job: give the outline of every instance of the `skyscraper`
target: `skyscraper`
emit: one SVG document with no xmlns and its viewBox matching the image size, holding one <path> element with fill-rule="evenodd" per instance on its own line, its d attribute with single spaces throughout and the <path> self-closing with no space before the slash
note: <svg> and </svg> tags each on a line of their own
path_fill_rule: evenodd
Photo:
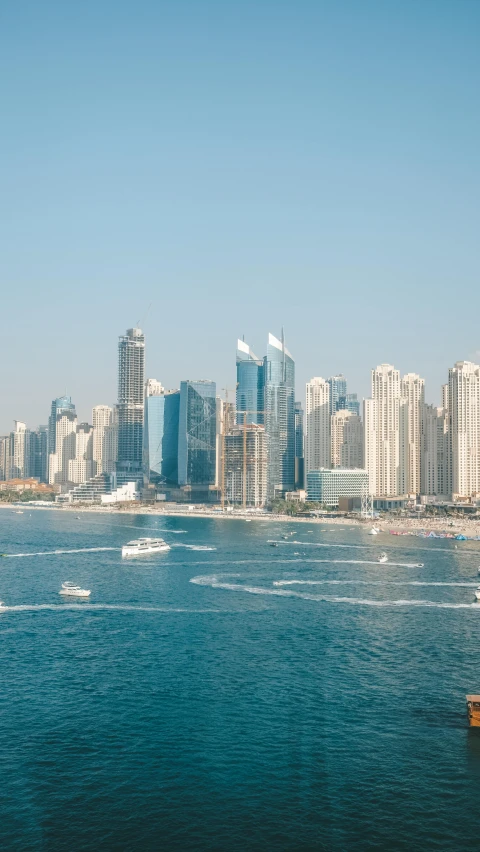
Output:
<svg viewBox="0 0 480 852">
<path fill-rule="evenodd" d="M 32 475 L 39 479 L 43 483 L 48 482 L 48 425 L 41 425 L 36 430 L 31 432 L 31 467 Z"/>
<path fill-rule="evenodd" d="M 111 473 L 115 470 L 117 455 L 117 434 L 116 413 L 109 405 L 97 405 L 92 410 L 93 436 L 93 459 L 96 464 L 96 473 Z"/>
<path fill-rule="evenodd" d="M 144 391 L 145 342 L 143 332 L 138 328 L 127 329 L 126 335 L 119 337 L 118 352 L 118 458 L 117 469 L 140 477 L 142 473 L 143 453 Z"/>
<path fill-rule="evenodd" d="M 399 371 L 389 364 L 382 364 L 372 371 L 372 398 L 364 401 L 364 452 L 365 466 L 369 474 L 370 493 L 377 496 L 397 496 L 403 480 L 400 468 L 400 378 Z"/>
<path fill-rule="evenodd" d="M 179 390 L 165 391 L 161 385 L 157 383 L 159 387 L 155 388 L 158 392 L 146 396 L 145 403 L 145 457 L 149 478 L 153 482 L 159 482 L 175 485 L 178 481 L 178 431 L 180 394 Z"/>
<path fill-rule="evenodd" d="M 301 402 L 297 401 L 295 404 L 295 489 L 304 489 L 305 485 L 304 468 L 304 412 Z"/>
<path fill-rule="evenodd" d="M 320 377 L 314 377 L 306 384 L 306 418 L 305 441 L 305 479 L 310 471 L 322 469 L 331 467 L 331 433 L 330 398 L 331 386 L 329 382 Z"/>
<path fill-rule="evenodd" d="M 449 370 L 448 401 L 450 444 L 452 480 L 451 487 L 453 498 L 469 498 L 480 493 L 480 367 L 472 362 L 459 361 Z"/>
<path fill-rule="evenodd" d="M 57 414 L 58 414 L 64 411 L 75 411 L 75 406 L 72 402 L 71 397 L 65 395 L 53 400 L 51 404 L 51 412 L 48 423 L 48 454 L 56 453 L 56 434 Z"/>
<path fill-rule="evenodd" d="M 15 421 L 15 429 L 10 435 L 9 461 L 10 461 L 7 479 L 13 479 L 18 478 L 22 479 L 30 477 L 32 473 L 31 444 L 30 432 L 25 423 L 19 421 Z"/>
<path fill-rule="evenodd" d="M 360 416 L 360 403 L 356 393 L 347 393 L 346 396 L 345 409 L 358 416 Z"/>
<path fill-rule="evenodd" d="M 238 340 L 236 358 L 237 384 L 236 394 L 237 424 L 244 425 L 245 417 L 241 412 L 248 412 L 246 416 L 246 424 L 254 423 L 263 424 L 265 403 L 264 399 L 265 383 L 265 368 L 264 361 L 256 356 L 248 345 L 242 340 Z"/>
<path fill-rule="evenodd" d="M 336 412 L 331 419 L 331 436 L 332 458 L 331 463 L 333 468 L 338 468 L 361 469 L 363 466 L 363 431 L 360 417 L 345 409 Z"/>
<path fill-rule="evenodd" d="M 95 476 L 96 470 L 96 464 L 93 459 L 93 427 L 87 423 L 81 423 L 77 425 L 76 432 L 75 457 L 69 460 L 68 465 L 68 481 L 75 484 L 79 484 L 83 483 Z"/>
<path fill-rule="evenodd" d="M 347 386 L 346 377 L 341 374 L 336 376 L 330 377 L 326 380 L 330 388 L 330 415 L 332 415 L 339 410 L 344 410 L 346 406 Z"/>
<path fill-rule="evenodd" d="M 267 490 L 269 499 L 295 489 L 295 362 L 286 348 L 283 333 L 281 341 L 270 333 L 268 339 L 267 353 L 264 360 L 265 377 L 265 428 L 267 440 L 268 468 L 268 481 Z"/>
<path fill-rule="evenodd" d="M 49 454 L 49 484 L 60 484 L 64 489 L 69 481 L 69 462 L 76 457 L 76 438 L 77 416 L 74 408 L 57 411 L 56 419 L 55 442 L 56 451 Z"/>
<path fill-rule="evenodd" d="M 214 486 L 216 477 L 216 442 L 217 406 L 215 382 L 207 380 L 189 381 L 181 381 L 180 392 L 178 446 L 178 481 L 180 486 L 201 487 L 205 490 L 209 486 Z"/>
<path fill-rule="evenodd" d="M 410 373 L 401 378 L 400 389 L 400 395 L 407 407 L 407 419 L 405 437 L 406 444 L 405 451 L 405 478 L 404 493 L 413 494 L 421 494 L 421 450 L 423 427 L 423 417 L 425 404 L 424 393 L 424 380 L 416 374 Z"/>
<path fill-rule="evenodd" d="M 233 504 L 241 504 L 245 501 L 245 505 L 259 507 L 265 504 L 267 496 L 267 454 L 265 429 L 263 425 L 248 424 L 244 426 L 233 426 L 225 438 L 225 492 L 226 501 Z"/>
</svg>

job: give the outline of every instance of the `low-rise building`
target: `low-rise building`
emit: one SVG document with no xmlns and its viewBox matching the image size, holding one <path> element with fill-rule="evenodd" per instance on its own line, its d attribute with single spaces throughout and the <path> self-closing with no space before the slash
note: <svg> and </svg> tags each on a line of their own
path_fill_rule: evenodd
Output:
<svg viewBox="0 0 480 852">
<path fill-rule="evenodd" d="M 368 490 L 369 479 L 367 471 L 363 469 L 345 469 L 341 468 L 331 469 L 322 468 L 308 472 L 307 477 L 307 497 L 309 502 L 319 502 L 330 507 L 338 507 L 340 497 L 358 497 Z"/>
</svg>

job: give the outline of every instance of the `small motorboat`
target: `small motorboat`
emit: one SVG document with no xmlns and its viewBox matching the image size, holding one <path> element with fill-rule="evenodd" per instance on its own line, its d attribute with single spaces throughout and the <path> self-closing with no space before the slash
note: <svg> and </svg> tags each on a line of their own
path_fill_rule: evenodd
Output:
<svg viewBox="0 0 480 852">
<path fill-rule="evenodd" d="M 91 590 L 83 589 L 77 585 L 69 582 L 64 582 L 60 590 L 59 594 L 66 596 L 87 597 L 91 595 Z"/>
<path fill-rule="evenodd" d="M 8 609 L 8 608 L 4 603 L 3 601 L 0 601 L 0 611 L 4 611 Z"/>
<path fill-rule="evenodd" d="M 25 514 L 24 513 L 22 510 L 18 510 L 14 513 L 21 515 Z"/>
<path fill-rule="evenodd" d="M 475 597 L 477 601 L 480 601 L 480 586 L 475 589 Z"/>
<path fill-rule="evenodd" d="M 373 528 L 369 531 L 369 535 L 376 535 L 379 533 L 379 529 L 375 527 L 371 527 Z"/>
<path fill-rule="evenodd" d="M 271 542 L 269 543 L 271 547 L 278 547 L 278 546 L 277 542 Z"/>
<path fill-rule="evenodd" d="M 388 561 L 388 557 L 386 553 L 384 552 L 382 552 L 378 558 L 377 561 L 381 564 L 387 563 Z"/>
</svg>

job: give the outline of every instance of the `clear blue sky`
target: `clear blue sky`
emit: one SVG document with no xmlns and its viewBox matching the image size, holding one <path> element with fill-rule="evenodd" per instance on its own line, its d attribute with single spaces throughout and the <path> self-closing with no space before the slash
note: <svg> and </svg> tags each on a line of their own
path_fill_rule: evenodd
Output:
<svg viewBox="0 0 480 852">
<path fill-rule="evenodd" d="M 10 430 L 13 418 L 25 419 L 32 427 L 46 421 L 51 398 L 68 390 L 85 420 L 93 404 L 116 401 L 116 337 L 139 319 L 147 336 L 147 373 L 173 388 L 183 378 L 213 378 L 220 387 L 234 387 L 235 339 L 241 334 L 261 355 L 269 331 L 279 335 L 282 324 L 297 365 L 298 397 L 310 376 L 345 372 L 351 389 L 368 396 L 370 369 L 385 360 L 426 377 L 428 400 L 436 402 L 449 365 L 459 359 L 480 357 L 479 219 L 480 195 L 480 3 L 475 0 L 181 0 L 85 0 L 80 3 L 46 0 L 3 0 L 0 9 L 0 86 L 1 128 L 0 193 L 1 241 L 0 434 Z"/>
</svg>

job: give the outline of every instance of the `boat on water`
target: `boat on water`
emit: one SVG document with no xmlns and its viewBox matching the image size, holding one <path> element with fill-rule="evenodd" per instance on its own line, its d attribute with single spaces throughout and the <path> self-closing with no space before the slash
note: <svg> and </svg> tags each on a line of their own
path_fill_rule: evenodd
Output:
<svg viewBox="0 0 480 852">
<path fill-rule="evenodd" d="M 384 552 L 382 552 L 378 558 L 377 561 L 382 564 L 387 563 L 388 561 L 388 557 L 386 553 Z"/>
<path fill-rule="evenodd" d="M 467 706 L 467 711 L 469 723 L 470 727 L 480 727 L 480 695 L 471 694 L 466 696 Z"/>
<path fill-rule="evenodd" d="M 79 586 L 70 582 L 63 582 L 59 594 L 66 596 L 87 597 L 91 595 L 91 590 L 83 589 Z"/>
<path fill-rule="evenodd" d="M 370 535 L 376 535 L 379 533 L 379 529 L 375 527 L 372 527 L 372 528 L 369 532 Z"/>
<path fill-rule="evenodd" d="M 271 542 L 269 543 L 271 547 L 278 547 L 278 546 L 277 542 Z"/>
<path fill-rule="evenodd" d="M 8 608 L 4 603 L 3 601 L 0 601 L 0 611 L 4 611 L 8 609 Z"/>
<path fill-rule="evenodd" d="M 474 593 L 477 601 L 480 601 L 480 586 L 476 588 Z"/>
<path fill-rule="evenodd" d="M 14 512 L 17 514 L 23 515 L 25 513 L 21 510 L 18 510 Z"/>
<path fill-rule="evenodd" d="M 165 542 L 163 538 L 141 538 L 129 542 L 122 547 L 122 557 L 133 557 L 145 554 L 149 554 L 168 551 L 172 548 Z"/>
</svg>

